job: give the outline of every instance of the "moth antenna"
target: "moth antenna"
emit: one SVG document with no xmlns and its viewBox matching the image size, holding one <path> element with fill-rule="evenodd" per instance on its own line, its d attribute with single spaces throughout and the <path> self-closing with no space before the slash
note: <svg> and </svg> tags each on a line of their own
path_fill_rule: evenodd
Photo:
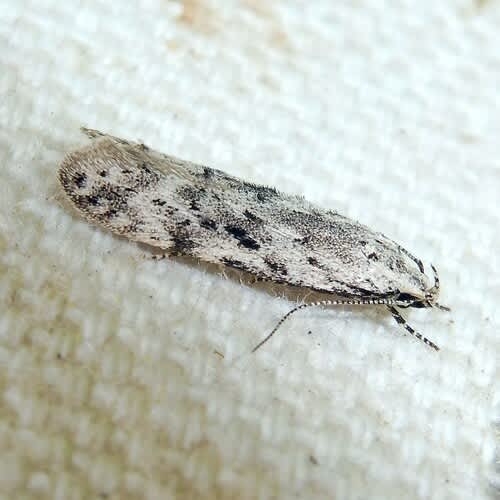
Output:
<svg viewBox="0 0 500 500">
<path fill-rule="evenodd" d="M 430 265 L 433 272 L 434 278 L 434 287 L 436 291 L 439 291 L 440 286 L 440 282 L 439 277 L 437 270 L 433 264 L 431 263 Z"/>
<path fill-rule="evenodd" d="M 422 335 L 416 331 L 410 326 L 399 312 L 394 306 L 388 305 L 387 307 L 398 324 L 402 325 L 410 334 L 423 342 L 430 347 L 439 352 L 439 347 L 427 338 Z"/>
<path fill-rule="evenodd" d="M 423 265 L 422 261 L 409 252 L 409 251 L 398 245 L 399 249 L 406 255 L 416 263 L 421 273 L 425 273 L 424 265 Z"/>
<path fill-rule="evenodd" d="M 440 283 L 439 276 L 437 270 L 433 264 L 431 264 L 431 267 L 433 271 L 435 284 L 434 282 L 434 289 L 438 292 L 440 287 Z M 438 303 L 435 303 L 434 306 L 441 310 L 450 312 L 451 310 L 448 306 L 444 306 Z"/>
<path fill-rule="evenodd" d="M 351 305 L 386 305 L 388 306 L 397 302 L 391 298 L 386 298 L 384 299 L 350 299 L 328 300 L 318 301 L 297 306 L 284 315 L 269 334 L 258 344 L 252 349 L 252 353 L 256 351 L 272 337 L 280 327 L 291 315 L 300 310 L 305 308 L 321 306 Z"/>
</svg>

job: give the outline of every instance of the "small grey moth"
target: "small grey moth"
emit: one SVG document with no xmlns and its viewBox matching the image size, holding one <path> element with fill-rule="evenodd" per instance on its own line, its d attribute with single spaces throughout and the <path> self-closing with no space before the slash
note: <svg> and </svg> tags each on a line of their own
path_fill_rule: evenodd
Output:
<svg viewBox="0 0 500 500">
<path fill-rule="evenodd" d="M 155 151 L 142 144 L 127 141 L 90 129 L 82 129 L 93 141 L 90 145 L 68 154 L 59 168 L 59 181 L 69 200 L 84 218 L 129 239 L 166 250 L 169 254 L 192 257 L 208 263 L 222 264 L 251 274 L 260 279 L 330 294 L 332 299 L 299 305 L 286 314 L 266 338 L 255 347 L 254 351 L 270 338 L 291 314 L 306 307 L 324 305 L 379 305 L 386 306 L 397 322 L 413 335 L 435 350 L 440 348 L 408 325 L 397 308 L 447 308 L 438 304 L 439 281 L 436 269 L 432 265 L 433 279 L 429 279 L 421 261 L 389 238 L 331 210 L 319 208 L 299 196 L 286 195 L 271 187 L 250 183 L 215 169 L 185 161 Z"/>
</svg>

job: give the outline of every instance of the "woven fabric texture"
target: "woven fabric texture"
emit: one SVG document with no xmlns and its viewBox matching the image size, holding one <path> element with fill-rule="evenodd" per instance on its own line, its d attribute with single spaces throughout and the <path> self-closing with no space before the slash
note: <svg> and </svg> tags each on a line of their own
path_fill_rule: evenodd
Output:
<svg viewBox="0 0 500 500">
<path fill-rule="evenodd" d="M 0 0 L 0 498 L 81 499 L 85 498 L 290 499 L 489 499 L 499 494 L 497 438 L 500 411 L 499 363 L 500 359 L 499 270 L 500 4 L 497 0 L 383 1 L 154 0 L 62 2 L 54 0 Z M 176 259 L 152 260 L 150 250 L 95 228 L 67 209 L 55 175 L 65 153 L 86 143 L 78 128 L 83 125 L 131 140 L 141 140 L 157 150 L 221 169 L 254 182 L 268 184 L 336 210 L 388 235 L 441 271 L 441 302 L 453 308 L 451 314 L 435 310 L 404 311 L 412 325 L 442 347 L 438 354 L 404 333 L 386 311 L 370 308 L 307 309 L 291 318 L 277 335 L 254 355 L 249 351 L 296 302 L 281 290 L 261 288 L 219 271 Z"/>
</svg>

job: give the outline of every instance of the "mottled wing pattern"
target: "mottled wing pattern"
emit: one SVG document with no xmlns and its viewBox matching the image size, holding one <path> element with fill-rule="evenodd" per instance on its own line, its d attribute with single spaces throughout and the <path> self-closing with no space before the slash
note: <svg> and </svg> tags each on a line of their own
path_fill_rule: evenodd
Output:
<svg viewBox="0 0 500 500">
<path fill-rule="evenodd" d="M 141 144 L 133 143 L 92 131 L 86 132 L 97 139 L 91 145 L 68 155 L 60 166 L 59 179 L 69 199 L 85 217 L 110 230 L 133 240 L 165 249 L 172 254 L 190 256 L 207 262 L 224 264 L 253 274 L 260 278 L 349 297 L 386 297 L 403 292 L 419 298 L 430 285 L 415 259 L 386 237 L 332 211 L 323 210 L 296 196 L 285 195 L 272 188 L 249 183 L 216 170 L 158 153 Z"/>
</svg>

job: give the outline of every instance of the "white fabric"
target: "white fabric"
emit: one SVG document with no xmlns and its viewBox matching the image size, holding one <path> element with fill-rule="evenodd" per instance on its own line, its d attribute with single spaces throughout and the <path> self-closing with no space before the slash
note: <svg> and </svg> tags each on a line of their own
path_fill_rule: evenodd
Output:
<svg viewBox="0 0 500 500">
<path fill-rule="evenodd" d="M 382 2 L 378 0 L 333 2 L 329 0 L 268 2 L 263 0 L 170 2 L 166 0 L 61 2 L 54 0 L 0 0 L 0 490 L 5 498 L 195 498 L 482 499 L 496 496 L 500 482 L 495 465 L 495 425 L 499 417 L 499 272 L 500 2 L 464 0 Z M 280 296 L 190 263 L 152 260 L 148 250 L 92 227 L 67 209 L 57 188 L 56 168 L 66 152 L 85 143 L 81 124 L 145 143 L 161 151 L 209 165 L 256 182 L 272 185 L 348 215 L 392 237 L 441 271 L 442 303 L 452 306 L 452 313 L 423 310 L 406 312 L 412 325 L 443 348 L 438 354 L 404 333 L 385 312 L 369 309 L 310 309 L 297 314 L 255 356 L 248 352 L 295 303 Z"/>
</svg>

